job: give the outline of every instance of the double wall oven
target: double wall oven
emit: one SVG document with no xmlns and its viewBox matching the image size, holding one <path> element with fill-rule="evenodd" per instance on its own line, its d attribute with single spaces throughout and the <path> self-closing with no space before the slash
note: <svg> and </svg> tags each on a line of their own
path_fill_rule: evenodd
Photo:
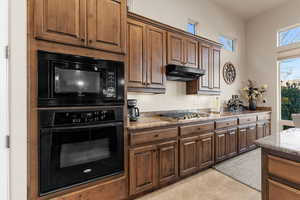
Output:
<svg viewBox="0 0 300 200">
<path fill-rule="evenodd" d="M 124 64 L 120 62 L 109 61 L 92 58 L 38 51 L 38 94 L 39 116 L 39 190 L 40 196 L 77 185 L 89 182 L 110 176 L 123 173 L 124 169 L 124 124 L 123 117 L 124 95 Z"/>
</svg>

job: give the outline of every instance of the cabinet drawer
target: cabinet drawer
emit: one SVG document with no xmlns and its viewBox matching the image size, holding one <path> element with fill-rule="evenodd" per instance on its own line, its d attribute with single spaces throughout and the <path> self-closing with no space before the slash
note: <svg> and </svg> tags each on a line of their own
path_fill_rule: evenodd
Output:
<svg viewBox="0 0 300 200">
<path fill-rule="evenodd" d="M 288 186 L 277 182 L 272 180 L 268 179 L 268 183 L 267 181 L 268 187 L 268 198 L 266 199 L 271 200 L 300 200 L 300 191 L 296 189 L 292 188 Z"/>
<path fill-rule="evenodd" d="M 300 163 L 299 163 L 292 161 L 269 155 L 268 158 L 268 172 L 271 174 L 288 181 L 293 183 L 300 184 L 300 176 L 295 176 L 298 174 L 300 174 Z"/>
<path fill-rule="evenodd" d="M 202 133 L 209 132 L 214 130 L 214 122 L 208 122 L 208 123 L 193 125 L 184 126 L 180 127 L 180 134 L 181 136 L 185 136 L 198 133 Z"/>
<path fill-rule="evenodd" d="M 262 115 L 258 115 L 257 119 L 259 120 L 257 121 L 264 120 L 270 120 L 271 119 L 271 115 L 269 114 L 260 114 Z"/>
<path fill-rule="evenodd" d="M 216 121 L 216 129 L 225 128 L 233 126 L 236 126 L 237 124 L 237 119 L 226 119 L 228 120 Z"/>
<path fill-rule="evenodd" d="M 240 117 L 239 120 L 239 124 L 243 124 L 254 123 L 257 121 L 257 116 L 249 116 L 245 117 Z"/>
<path fill-rule="evenodd" d="M 130 143 L 131 145 L 135 145 L 152 142 L 161 140 L 174 138 L 178 136 L 178 128 L 169 128 L 167 129 L 162 129 L 150 131 L 145 131 L 141 132 L 133 133 L 130 134 Z"/>
<path fill-rule="evenodd" d="M 50 199 L 53 200 L 83 200 L 87 199 L 91 200 L 106 199 L 115 200 L 126 199 L 127 197 L 127 183 L 126 179 L 122 178 L 122 179 L 116 181 L 112 181 L 104 184 L 91 187 L 68 194 L 56 198 Z"/>
</svg>

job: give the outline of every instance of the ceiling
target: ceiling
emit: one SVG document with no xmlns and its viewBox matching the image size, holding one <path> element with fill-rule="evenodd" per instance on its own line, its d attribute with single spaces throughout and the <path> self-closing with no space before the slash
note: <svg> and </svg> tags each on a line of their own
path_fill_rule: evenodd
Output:
<svg viewBox="0 0 300 200">
<path fill-rule="evenodd" d="M 289 1 L 291 0 L 212 0 L 221 6 L 231 10 L 232 11 L 246 20 L 247 20 L 260 14 L 268 10 L 276 7 Z"/>
</svg>

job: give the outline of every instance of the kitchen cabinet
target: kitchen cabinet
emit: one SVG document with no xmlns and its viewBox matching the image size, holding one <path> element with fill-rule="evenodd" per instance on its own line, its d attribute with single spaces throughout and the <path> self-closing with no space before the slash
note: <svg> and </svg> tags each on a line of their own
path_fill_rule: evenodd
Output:
<svg viewBox="0 0 300 200">
<path fill-rule="evenodd" d="M 216 161 L 221 161 L 225 159 L 226 159 L 226 138 L 227 130 L 219 130 L 221 131 L 216 131 L 216 136 L 215 140 L 216 144 Z"/>
<path fill-rule="evenodd" d="M 193 173 L 202 169 L 210 166 L 213 165 L 214 161 L 214 133 L 212 132 L 213 133 L 208 132 L 197 136 L 193 136 L 185 138 L 180 139 L 180 176 L 185 176 Z"/>
<path fill-rule="evenodd" d="M 168 41 L 167 39 L 168 44 L 168 58 L 167 63 L 170 64 L 185 66 L 198 68 L 198 41 L 196 40 L 180 34 L 168 32 Z"/>
<path fill-rule="evenodd" d="M 146 146 L 132 149 L 131 148 L 129 157 L 130 163 L 130 193 L 131 195 L 146 191 L 155 187 L 158 185 L 158 177 L 157 175 L 158 171 L 157 148 L 155 145 L 149 145 L 151 146 Z"/>
<path fill-rule="evenodd" d="M 263 123 L 258 123 L 257 126 L 257 139 L 263 138 L 265 134 L 264 131 L 265 133 L 264 129 L 265 131 L 265 124 Z"/>
<path fill-rule="evenodd" d="M 61 43 L 91 48 L 118 53 L 125 53 L 125 34 L 124 34 L 126 26 L 126 0 L 120 0 L 53 0 L 49 1 L 45 0 L 35 0 L 35 8 L 34 12 L 35 26 L 35 37 L 39 39 Z"/>
<path fill-rule="evenodd" d="M 128 19 L 127 23 L 128 53 L 128 91 L 140 92 L 165 93 L 165 86 L 166 78 L 165 74 L 166 54 L 166 32 L 163 30 L 154 26 L 146 24 L 140 21 L 133 19 Z"/>
<path fill-rule="evenodd" d="M 187 94 L 198 94 L 219 95 L 220 93 L 220 81 L 221 55 L 221 51 L 220 47 L 212 45 L 208 43 L 205 43 L 200 41 L 199 46 L 199 57 L 200 63 L 199 68 L 205 70 L 205 75 L 201 77 L 197 80 L 187 82 Z"/>
<path fill-rule="evenodd" d="M 124 52 L 125 46 L 125 41 L 126 19 L 126 0 L 87 0 L 87 8 L 88 12 L 87 17 L 88 42 L 88 46 L 97 49 L 105 50 L 118 53 Z"/>
<path fill-rule="evenodd" d="M 251 124 L 249 125 L 244 125 L 239 127 L 238 134 L 238 149 L 239 153 L 240 153 L 256 148 L 256 146 L 254 142 L 257 138 L 257 129 L 256 124 Z"/>
<path fill-rule="evenodd" d="M 265 123 L 264 126 L 264 137 L 270 136 L 271 134 L 271 124 L 269 121 Z"/>
<path fill-rule="evenodd" d="M 238 131 L 238 152 L 241 153 L 247 151 L 247 128 L 245 127 L 240 127 Z"/>
<path fill-rule="evenodd" d="M 85 29 L 86 11 L 86 0 L 66 0 L 68 1 L 54 0 L 49 1 L 47 0 L 35 0 L 35 34 L 36 38 L 41 39 L 57 42 L 68 44 L 84 46 L 86 41 L 85 35 L 86 35 Z"/>
<path fill-rule="evenodd" d="M 146 36 L 146 28 L 145 24 L 134 20 L 128 19 L 127 24 L 127 32 L 128 41 L 127 39 L 128 46 L 127 44 L 128 51 L 127 49 L 128 55 L 128 87 L 131 88 L 144 88 L 146 87 L 145 82 L 146 84 L 146 73 L 147 69 L 146 62 L 146 50 L 145 46 Z"/>
<path fill-rule="evenodd" d="M 198 136 L 193 136 L 195 137 L 190 137 L 182 139 L 180 139 L 180 176 L 183 176 L 191 174 L 197 171 L 198 169 L 198 156 L 197 152 L 198 150 L 197 146 Z"/>
<path fill-rule="evenodd" d="M 228 129 L 218 130 L 214 133 L 216 133 L 216 161 L 218 162 L 227 159 L 236 155 L 237 155 L 237 145 L 238 141 L 237 134 L 237 128 L 230 128 Z"/>
<path fill-rule="evenodd" d="M 252 149 L 256 148 L 256 146 L 254 142 L 255 142 L 257 134 L 256 131 L 256 125 L 249 125 L 251 126 L 247 127 L 247 147 L 248 149 Z"/>
<path fill-rule="evenodd" d="M 158 145 L 158 174 L 159 184 L 164 184 L 172 181 L 178 178 L 178 145 L 177 141 L 172 141 L 170 142 L 163 143 Z"/>
<path fill-rule="evenodd" d="M 130 148 L 129 159 L 130 173 L 130 194 L 132 195 L 140 193 L 146 191 L 150 190 L 156 187 L 173 181 L 178 178 L 178 144 L 177 140 L 169 140 L 171 141 L 161 142 L 156 144 L 150 145 L 145 145 L 140 147 Z"/>
<path fill-rule="evenodd" d="M 232 128 L 234 129 L 229 129 L 226 137 L 226 153 L 228 158 L 237 155 L 238 151 L 237 150 L 238 137 L 237 136 L 237 128 Z"/>
<path fill-rule="evenodd" d="M 200 138 L 197 143 L 198 147 L 199 168 L 202 169 L 210 166 L 214 164 L 214 133 L 212 132 L 213 133 L 209 133 L 201 135 Z"/>
</svg>

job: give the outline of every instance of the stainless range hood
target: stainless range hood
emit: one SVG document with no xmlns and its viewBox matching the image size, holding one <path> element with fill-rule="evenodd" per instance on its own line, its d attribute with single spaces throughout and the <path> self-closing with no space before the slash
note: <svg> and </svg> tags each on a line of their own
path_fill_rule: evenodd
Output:
<svg viewBox="0 0 300 200">
<path fill-rule="evenodd" d="M 192 67 L 181 66 L 177 65 L 167 65 L 166 68 L 166 72 L 167 80 L 174 81 L 189 81 L 196 80 L 200 77 L 204 75 L 205 75 L 205 70 L 200 69 Z"/>
</svg>

